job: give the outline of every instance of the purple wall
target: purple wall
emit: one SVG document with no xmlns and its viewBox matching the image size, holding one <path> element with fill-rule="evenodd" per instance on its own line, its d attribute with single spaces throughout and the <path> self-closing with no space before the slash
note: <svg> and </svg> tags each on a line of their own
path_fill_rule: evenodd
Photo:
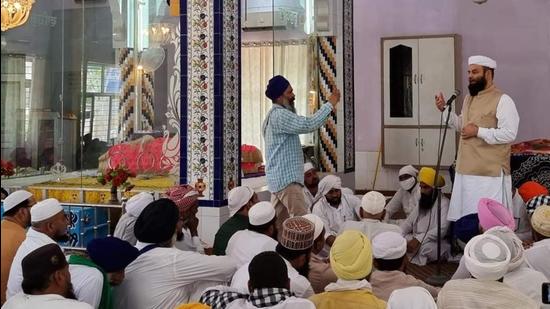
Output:
<svg viewBox="0 0 550 309">
<path fill-rule="evenodd" d="M 547 116 L 550 109 L 547 90 L 550 84 L 550 0 L 490 0 L 482 5 L 478 5 L 469 0 L 431 0 L 413 1 L 391 0 L 354 1 L 355 92 L 356 118 L 356 132 L 365 132 L 365 134 L 356 134 L 356 152 L 378 151 L 381 140 L 381 70 L 380 37 L 456 33 L 462 36 L 463 74 L 462 85 L 466 86 L 467 56 L 475 54 L 484 54 L 497 60 L 496 84 L 514 99 L 521 118 L 517 141 L 550 136 Z"/>
</svg>

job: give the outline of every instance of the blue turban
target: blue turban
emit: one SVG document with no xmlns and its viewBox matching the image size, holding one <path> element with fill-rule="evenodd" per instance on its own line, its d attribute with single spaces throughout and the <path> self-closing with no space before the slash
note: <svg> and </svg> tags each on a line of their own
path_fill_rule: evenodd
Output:
<svg viewBox="0 0 550 309">
<path fill-rule="evenodd" d="M 462 241 L 466 243 L 472 238 L 480 234 L 479 229 L 479 220 L 477 214 L 471 214 L 461 218 L 455 222 L 454 227 L 454 236 Z"/>
<path fill-rule="evenodd" d="M 277 75 L 270 79 L 270 80 L 267 86 L 265 93 L 266 96 L 273 101 L 280 97 L 290 84 L 288 80 L 284 77 L 280 75 Z"/>
<path fill-rule="evenodd" d="M 133 261 L 139 256 L 139 250 L 127 242 L 115 237 L 106 237 L 104 238 L 100 238 L 94 239 L 87 244 L 87 249 L 90 259 L 107 273 L 117 272 L 123 270 Z"/>
</svg>

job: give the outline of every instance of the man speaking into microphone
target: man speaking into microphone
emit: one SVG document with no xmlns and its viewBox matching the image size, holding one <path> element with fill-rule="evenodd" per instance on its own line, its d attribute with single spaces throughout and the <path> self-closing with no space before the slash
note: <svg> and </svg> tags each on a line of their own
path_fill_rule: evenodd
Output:
<svg viewBox="0 0 550 309">
<path fill-rule="evenodd" d="M 481 198 L 489 198 L 500 202 L 510 210 L 512 209 L 511 173 L 510 166 L 511 144 L 516 139 L 519 123 L 519 116 L 513 100 L 494 85 L 494 73 L 497 66 L 496 61 L 488 57 L 479 55 L 468 57 L 468 86 L 469 94 L 464 99 L 460 117 L 451 112 L 449 126 L 460 132 L 460 140 L 457 157 L 456 172 L 448 214 L 448 221 L 456 221 L 468 215 L 477 214 L 478 210 L 478 203 Z M 465 220 L 461 220 L 456 227 L 463 231 L 469 227 L 464 226 L 458 227 L 463 222 L 468 221 L 471 228 L 477 230 L 479 225 L 471 220 L 477 220 L 477 216 L 471 216 Z M 447 104 L 441 92 L 435 96 L 435 104 L 441 112 L 446 108 Z"/>
</svg>

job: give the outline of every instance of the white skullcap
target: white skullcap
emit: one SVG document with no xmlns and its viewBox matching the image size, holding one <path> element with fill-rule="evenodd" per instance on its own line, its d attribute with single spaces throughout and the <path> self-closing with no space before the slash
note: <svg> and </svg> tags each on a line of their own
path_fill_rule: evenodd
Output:
<svg viewBox="0 0 550 309">
<path fill-rule="evenodd" d="M 474 64 L 484 66 L 489 68 L 496 69 L 497 66 L 496 61 L 488 57 L 480 55 L 475 55 L 477 56 L 473 56 L 469 57 L 468 61 L 468 65 L 470 65 Z"/>
<path fill-rule="evenodd" d="M 395 290 L 391 293 L 387 303 L 387 309 L 416 309 L 420 308 L 425 309 L 437 309 L 437 306 L 433 298 L 429 292 L 425 288 L 417 286 L 409 287 Z"/>
<path fill-rule="evenodd" d="M 508 270 L 510 260 L 511 256 L 510 251 L 504 242 L 497 236 L 490 234 L 482 234 L 474 237 L 467 243 L 464 251 L 465 265 L 471 275 L 480 280 L 497 280 L 503 277 Z"/>
<path fill-rule="evenodd" d="M 304 164 L 304 173 L 308 172 L 310 170 L 315 168 L 312 163 L 308 162 Z"/>
<path fill-rule="evenodd" d="M 126 203 L 126 211 L 131 215 L 136 218 L 138 217 L 145 208 L 147 206 L 154 201 L 154 198 L 152 194 L 146 192 L 142 192 L 140 193 L 135 195 L 130 198 Z"/>
<path fill-rule="evenodd" d="M 399 176 L 406 175 L 417 176 L 418 174 L 418 170 L 411 165 L 405 165 L 407 166 L 403 166 L 399 171 Z"/>
<path fill-rule="evenodd" d="M 524 250 L 522 242 L 516 234 L 509 228 L 505 226 L 494 226 L 484 233 L 494 235 L 501 239 L 507 246 L 510 251 L 510 262 L 508 268 L 508 272 L 512 271 L 519 267 L 523 263 L 525 259 L 524 254 Z"/>
<path fill-rule="evenodd" d="M 334 175 L 327 175 L 320 181 L 318 186 L 318 190 L 321 194 L 321 196 L 325 196 L 330 190 L 335 189 L 341 189 L 341 179 L 338 177 Z"/>
<path fill-rule="evenodd" d="M 402 257 L 406 254 L 407 246 L 407 242 L 405 238 L 399 233 L 391 231 L 387 231 L 378 234 L 373 238 L 372 243 L 373 257 L 377 259 L 383 259 L 388 260 L 397 259 Z"/>
<path fill-rule="evenodd" d="M 307 215 L 303 215 L 302 217 L 310 221 L 315 225 L 314 236 L 314 240 L 318 238 L 322 232 L 324 228 L 324 224 L 321 218 L 318 216 L 314 214 L 305 214 Z"/>
<path fill-rule="evenodd" d="M 14 192 L 7 196 L 4 200 L 3 206 L 4 208 L 4 212 L 6 212 L 33 196 L 33 194 L 27 191 L 23 190 L 19 190 Z"/>
<path fill-rule="evenodd" d="M 228 192 L 228 205 L 230 214 L 230 218 L 241 209 L 245 205 L 248 203 L 254 194 L 254 191 L 250 187 L 244 186 L 240 186 L 232 189 Z"/>
<path fill-rule="evenodd" d="M 384 209 L 386 203 L 386 199 L 383 194 L 380 193 L 376 191 L 370 191 L 364 195 L 361 201 L 361 206 L 364 211 L 370 214 L 375 215 L 381 213 Z"/>
<path fill-rule="evenodd" d="M 248 215 L 249 217 L 249 222 L 251 225 L 258 226 L 265 224 L 271 221 L 275 216 L 275 210 L 270 202 L 263 201 L 256 204 L 251 208 Z"/>
<path fill-rule="evenodd" d="M 63 212 L 63 208 L 57 199 L 53 198 L 49 198 L 38 203 L 31 208 L 31 222 L 39 222 L 51 218 L 61 212 Z"/>
</svg>

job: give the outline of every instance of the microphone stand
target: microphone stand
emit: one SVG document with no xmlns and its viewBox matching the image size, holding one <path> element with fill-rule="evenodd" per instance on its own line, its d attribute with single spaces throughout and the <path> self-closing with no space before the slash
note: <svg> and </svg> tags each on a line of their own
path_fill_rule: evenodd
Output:
<svg viewBox="0 0 550 309">
<path fill-rule="evenodd" d="M 435 169 L 436 171 L 434 182 L 434 190 L 433 194 L 437 194 L 437 262 L 436 273 L 426 279 L 427 283 L 434 286 L 442 286 L 449 279 L 449 275 L 444 275 L 441 271 L 441 193 L 441 188 L 438 184 L 438 179 L 440 171 L 441 163 L 446 137 L 447 130 L 451 112 L 452 110 L 452 104 L 448 104 L 448 109 L 444 127 L 443 128 L 444 131 L 443 136 L 439 150 L 437 164 Z"/>
</svg>

